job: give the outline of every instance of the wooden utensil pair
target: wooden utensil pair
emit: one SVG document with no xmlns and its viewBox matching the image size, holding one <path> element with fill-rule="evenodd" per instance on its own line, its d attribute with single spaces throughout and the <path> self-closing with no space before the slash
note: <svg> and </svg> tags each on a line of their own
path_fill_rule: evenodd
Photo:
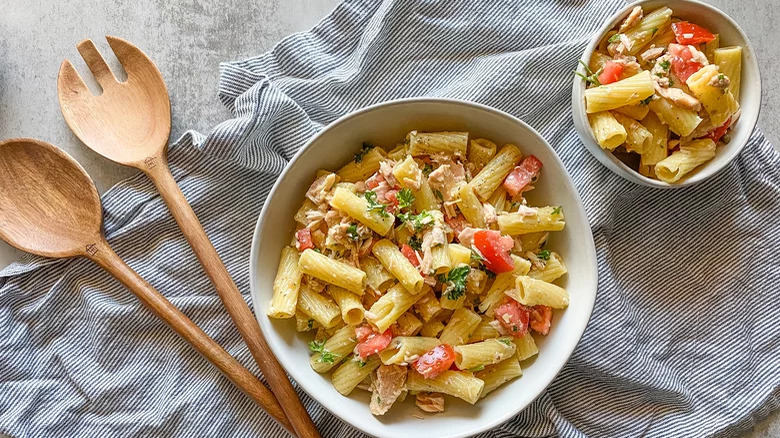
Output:
<svg viewBox="0 0 780 438">
<path fill-rule="evenodd" d="M 58 78 L 58 94 L 63 115 L 70 128 L 87 146 L 112 161 L 138 168 L 154 182 L 203 267 L 274 393 L 276 398 L 247 370 L 120 259 L 111 249 L 101 232 L 102 217 L 99 196 L 90 178 L 72 158 L 52 145 L 30 139 L 13 139 L 0 144 L 0 195 L 6 204 L 0 211 L 0 237 L 22 250 L 49 257 L 86 256 L 110 272 L 137 295 L 145 304 L 284 426 L 302 438 L 315 438 L 320 436 L 283 370 L 268 346 L 257 322 L 183 194 L 170 173 L 167 161 L 167 144 L 171 126 L 170 103 L 163 79 L 153 62 L 140 50 L 125 40 L 108 36 L 108 43 L 127 73 L 127 81 L 118 81 L 91 40 L 82 41 L 77 48 L 103 90 L 100 96 L 93 96 L 70 62 L 64 60 Z"/>
</svg>

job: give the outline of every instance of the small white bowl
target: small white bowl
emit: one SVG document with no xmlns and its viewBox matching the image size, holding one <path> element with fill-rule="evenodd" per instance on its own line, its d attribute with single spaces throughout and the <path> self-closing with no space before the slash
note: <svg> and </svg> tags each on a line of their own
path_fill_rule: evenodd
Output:
<svg viewBox="0 0 780 438">
<path fill-rule="evenodd" d="M 635 6 L 642 6 L 646 13 L 663 6 L 667 6 L 672 9 L 675 16 L 703 26 L 720 35 L 720 46 L 741 46 L 743 50 L 740 96 L 739 101 L 742 112 L 731 133 L 731 140 L 728 144 L 718 146 L 715 157 L 699 167 L 675 184 L 670 184 L 643 176 L 622 162 L 609 151 L 601 148 L 594 137 L 588 121 L 585 106 L 584 92 L 586 88 L 584 81 L 576 75 L 573 81 L 572 102 L 574 124 L 579 136 L 590 153 L 604 165 L 618 175 L 637 184 L 660 188 L 680 188 L 698 183 L 716 174 L 733 160 L 745 146 L 757 123 L 761 104 L 761 84 L 759 68 L 754 51 L 746 35 L 735 21 L 717 8 L 695 0 L 646 0 L 632 3 L 619 11 L 605 21 L 604 25 L 593 36 L 582 56 L 581 60 L 587 64 L 604 34 L 622 21 Z M 584 74 L 584 68 L 580 64 L 578 71 Z"/>
<path fill-rule="evenodd" d="M 494 427 L 508 420 L 528 405 L 547 387 L 567 361 L 582 336 L 592 311 L 597 291 L 597 267 L 595 250 L 587 217 L 573 183 L 552 147 L 532 128 L 513 116 L 479 104 L 449 99 L 414 98 L 386 102 L 360 110 L 338 119 L 310 140 L 293 158 L 276 182 L 265 203 L 255 230 L 250 259 L 250 275 L 252 299 L 257 318 L 272 350 L 281 364 L 301 388 L 328 410 L 356 428 L 377 437 L 406 438 L 413 436 L 452 438 L 469 436 Z M 357 389 L 348 397 L 341 396 L 332 386 L 329 375 L 321 375 L 310 369 L 307 343 L 312 335 L 296 333 L 293 320 L 273 320 L 266 316 L 281 249 L 290 242 L 294 228 L 293 216 L 304 198 L 304 194 L 318 169 L 334 170 L 351 160 L 363 141 L 385 146 L 393 146 L 410 131 L 415 129 L 423 131 L 458 130 L 470 132 L 472 136 L 489 138 L 498 144 L 515 143 L 526 154 L 533 154 L 543 162 L 542 176 L 529 196 L 531 205 L 561 205 L 567 219 L 564 231 L 551 234 L 549 246 L 561 254 L 570 272 L 561 283 L 570 292 L 571 302 L 567 310 L 555 312 L 550 335 L 539 338 L 539 355 L 524 371 L 524 376 L 497 390 L 473 406 L 448 396 L 445 413 L 425 415 L 414 405 L 414 396 L 394 407 L 383 417 L 373 417 L 368 408 L 368 393 Z"/>
</svg>

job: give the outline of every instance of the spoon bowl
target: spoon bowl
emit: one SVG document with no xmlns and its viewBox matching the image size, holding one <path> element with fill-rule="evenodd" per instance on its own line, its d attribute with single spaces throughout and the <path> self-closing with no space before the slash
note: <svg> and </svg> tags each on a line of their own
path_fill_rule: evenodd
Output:
<svg viewBox="0 0 780 438">
<path fill-rule="evenodd" d="M 102 210 L 99 196 L 92 182 L 82 167 L 59 149 L 38 140 L 17 138 L 0 142 L 0 197 L 3 201 L 0 210 L 0 237 L 18 249 L 45 257 L 69 257 L 87 254 L 101 240 Z"/>
</svg>

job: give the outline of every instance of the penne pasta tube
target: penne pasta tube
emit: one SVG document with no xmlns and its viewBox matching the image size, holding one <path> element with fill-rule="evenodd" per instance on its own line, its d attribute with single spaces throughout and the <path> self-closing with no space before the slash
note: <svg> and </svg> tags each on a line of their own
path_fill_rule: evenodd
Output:
<svg viewBox="0 0 780 438">
<path fill-rule="evenodd" d="M 415 131 L 411 131 L 409 138 L 409 149 L 408 153 L 414 156 L 423 155 L 431 155 L 439 153 L 453 154 L 453 155 L 465 157 L 467 153 L 468 143 L 468 132 L 444 132 L 422 133 Z"/>
<path fill-rule="evenodd" d="M 439 337 L 442 343 L 448 344 L 452 346 L 460 345 L 466 343 L 474 330 L 481 321 L 480 316 L 468 309 L 461 307 L 453 312 L 452 316 Z"/>
<path fill-rule="evenodd" d="M 655 93 L 652 79 L 649 71 L 644 71 L 636 75 L 608 84 L 586 89 L 584 93 L 586 104 L 586 112 L 589 114 L 611 110 L 628 105 L 637 104 Z"/>
<path fill-rule="evenodd" d="M 329 338 L 325 341 L 320 350 L 310 357 L 310 365 L 317 373 L 324 373 L 329 371 L 341 362 L 344 358 L 348 357 L 355 347 L 356 343 L 355 332 L 355 327 L 347 325 L 339 329 Z"/>
<path fill-rule="evenodd" d="M 500 150 L 496 156 L 491 159 L 473 179 L 469 183 L 478 197 L 483 200 L 487 199 L 502 183 L 506 177 L 522 159 L 522 154 L 516 146 L 511 144 L 507 144 Z"/>
<path fill-rule="evenodd" d="M 530 208 L 526 208 L 514 213 L 504 213 L 497 216 L 498 225 L 501 232 L 510 235 L 517 235 L 545 231 L 559 231 L 563 229 L 565 225 L 565 219 L 560 207 L 549 207 Z"/>
<path fill-rule="evenodd" d="M 529 277 L 550 283 L 563 276 L 568 272 L 559 254 L 550 250 L 548 259 L 542 261 L 542 268 L 538 267 L 538 264 L 533 264 L 531 269 L 527 274 Z"/>
<path fill-rule="evenodd" d="M 369 311 L 365 313 L 366 320 L 376 327 L 379 332 L 384 332 L 404 313 L 418 300 L 424 296 L 424 294 L 411 295 L 401 284 L 397 284 L 389 289 L 382 297 L 372 305 Z"/>
<path fill-rule="evenodd" d="M 311 249 L 307 249 L 301 255 L 298 261 L 298 267 L 302 273 L 309 275 L 330 284 L 341 287 L 359 295 L 363 295 L 366 276 L 366 272 L 345 263 L 332 259 Z"/>
<path fill-rule="evenodd" d="M 495 154 L 497 150 L 496 144 L 489 140 L 480 137 L 479 139 L 471 140 L 468 150 L 468 161 L 474 165 L 474 174 L 480 171 L 484 166 Z"/>
<path fill-rule="evenodd" d="M 678 181 L 697 167 L 715 157 L 716 151 L 716 145 L 711 139 L 707 138 L 693 141 L 687 145 L 681 146 L 679 150 L 657 163 L 655 167 L 655 173 L 659 180 L 669 183 L 674 183 Z"/>
<path fill-rule="evenodd" d="M 496 364 L 486 366 L 484 370 L 478 372 L 474 375 L 485 383 L 480 398 L 484 397 L 507 382 L 522 376 L 522 369 L 518 361 L 514 359 L 508 359 Z"/>
<path fill-rule="evenodd" d="M 364 362 L 354 359 L 347 360 L 337 369 L 333 373 L 331 377 L 333 385 L 338 392 L 345 396 L 349 395 L 357 386 L 362 381 L 381 365 L 381 361 L 377 355 L 372 355 Z"/>
<path fill-rule="evenodd" d="M 360 161 L 352 161 L 340 169 L 337 173 L 341 180 L 347 182 L 352 182 L 363 181 L 367 179 L 379 170 L 380 162 L 385 159 L 385 153 L 380 147 L 375 147 L 360 156 Z"/>
<path fill-rule="evenodd" d="M 428 322 L 437 316 L 442 310 L 442 308 L 434 292 L 429 287 L 424 296 L 415 303 L 414 309 L 424 322 Z"/>
<path fill-rule="evenodd" d="M 587 115 L 591 129 L 599 145 L 604 149 L 613 150 L 626 141 L 627 132 L 623 125 L 618 122 L 611 112 L 607 111 L 603 111 Z"/>
<path fill-rule="evenodd" d="M 419 332 L 421 336 L 430 337 L 437 337 L 442 332 L 445 327 L 444 323 L 438 318 L 436 318 L 424 323 Z"/>
<path fill-rule="evenodd" d="M 651 140 L 649 145 L 641 155 L 640 164 L 646 166 L 653 166 L 663 159 L 667 157 L 667 144 L 669 136 L 669 131 L 667 125 L 663 124 L 655 113 L 650 112 L 641 122 L 651 134 Z"/>
<path fill-rule="evenodd" d="M 330 202 L 331 206 L 343 212 L 354 219 L 360 222 L 372 230 L 383 236 L 387 234 L 393 226 L 396 218 L 391 214 L 384 211 L 378 211 L 370 210 L 368 200 L 357 195 L 344 188 L 336 188 Z"/>
<path fill-rule="evenodd" d="M 666 99 L 661 97 L 656 97 L 648 103 L 650 108 L 664 124 L 668 125 L 669 130 L 682 137 L 691 134 L 696 127 L 703 121 L 695 111 L 690 110 L 676 106 Z"/>
<path fill-rule="evenodd" d="M 516 287 L 505 292 L 507 296 L 526 306 L 531 307 L 541 305 L 557 309 L 561 309 L 567 307 L 569 303 L 569 296 L 566 290 L 556 285 L 539 280 L 526 276 L 519 276 L 516 281 Z"/>
<path fill-rule="evenodd" d="M 364 309 L 360 297 L 352 292 L 337 286 L 328 286 L 328 292 L 333 299 L 340 308 L 342 320 L 349 325 L 356 325 L 363 321 L 364 313 Z"/>
<path fill-rule="evenodd" d="M 634 55 L 640 52 L 653 38 L 659 31 L 663 32 L 670 24 L 673 11 L 669 8 L 664 6 L 653 11 L 644 16 L 637 25 L 629 29 L 625 32 L 625 36 L 628 41 L 627 50 L 627 55 Z"/>
<path fill-rule="evenodd" d="M 721 73 L 720 74 L 717 65 L 707 65 L 699 70 L 688 78 L 686 83 L 693 94 L 699 100 L 709 116 L 711 125 L 717 127 L 726 123 L 739 109 L 739 104 L 736 100 L 731 92 L 728 88 L 731 80 Z"/>
<path fill-rule="evenodd" d="M 331 328 L 337 325 L 341 320 L 339 307 L 332 301 L 320 294 L 314 292 L 307 286 L 301 287 L 298 303 L 298 309 L 313 319 L 325 328 Z"/>
<path fill-rule="evenodd" d="M 373 245 L 372 252 L 381 263 L 387 271 L 391 273 L 411 294 L 419 294 L 422 290 L 424 280 L 421 274 L 401 252 L 397 246 L 391 241 L 386 238 L 377 242 Z"/>
<path fill-rule="evenodd" d="M 470 344 L 483 341 L 487 339 L 492 339 L 497 338 L 501 336 L 497 329 L 490 324 L 491 319 L 483 319 L 477 326 L 474 331 L 469 338 L 467 343 Z"/>
<path fill-rule="evenodd" d="M 652 134 L 639 122 L 622 114 L 614 113 L 613 115 L 618 122 L 625 128 L 627 135 L 625 143 L 625 147 L 627 151 L 642 154 L 649 148 L 652 142 Z"/>
<path fill-rule="evenodd" d="M 439 211 L 440 207 L 439 203 L 433 191 L 428 182 L 428 178 L 424 178 L 419 190 L 414 191 L 415 199 L 413 206 L 415 210 L 419 212 L 426 211 Z"/>
<path fill-rule="evenodd" d="M 479 342 L 471 344 L 455 346 L 455 364 L 457 368 L 464 370 L 470 370 L 498 363 L 510 358 L 515 354 L 516 348 L 511 337 L 500 337 L 502 338 L 489 339 Z"/>
<path fill-rule="evenodd" d="M 378 354 L 384 365 L 405 365 L 410 364 L 417 360 L 422 355 L 442 343 L 439 339 L 430 337 L 414 336 L 407 337 L 405 336 L 399 336 L 394 338 L 388 346 Z"/>
<path fill-rule="evenodd" d="M 486 226 L 482 203 L 480 201 L 475 192 L 470 184 L 463 184 L 458 193 L 458 207 L 463 215 L 473 228 L 485 228 Z"/>
<path fill-rule="evenodd" d="M 498 274 L 479 306 L 479 310 L 489 316 L 493 316 L 493 311 L 498 304 L 503 300 L 505 291 L 515 287 L 515 279 L 519 276 L 528 274 L 531 268 L 531 262 L 515 255 L 511 255 L 514 265 L 513 271 Z"/>
<path fill-rule="evenodd" d="M 436 377 L 431 379 L 426 379 L 415 371 L 410 370 L 407 377 L 407 388 L 409 391 L 422 392 L 431 392 L 447 394 L 461 399 L 471 404 L 475 403 L 478 401 L 485 383 L 480 379 L 468 372 L 447 370 L 443 372 Z"/>
<path fill-rule="evenodd" d="M 269 317 L 276 318 L 292 318 L 295 314 L 298 298 L 302 275 L 298 267 L 298 262 L 299 256 L 297 250 L 288 246 L 283 248 L 276 276 L 273 285 L 273 296 L 266 313 Z"/>
<path fill-rule="evenodd" d="M 411 155 L 407 155 L 405 159 L 394 167 L 392 171 L 393 175 L 401 186 L 401 187 L 413 189 L 418 189 L 423 179 L 422 171 L 414 160 Z"/>
<path fill-rule="evenodd" d="M 649 112 L 649 107 L 645 104 L 637 104 L 624 106 L 617 108 L 613 111 L 621 114 L 631 118 L 635 120 L 641 121 Z"/>
<path fill-rule="evenodd" d="M 452 266 L 457 266 L 461 264 L 469 264 L 471 261 L 471 250 L 459 244 L 451 243 L 448 246 L 449 255 Z"/>
<path fill-rule="evenodd" d="M 523 361 L 538 354 L 538 348 L 533 337 L 528 330 L 523 337 L 514 339 L 514 343 L 516 347 L 516 351 L 517 357 L 519 361 Z"/>
<path fill-rule="evenodd" d="M 318 329 L 322 327 L 319 323 L 309 316 L 305 314 L 298 309 L 297 308 L 295 313 L 296 325 L 296 332 L 305 332 Z"/>
<path fill-rule="evenodd" d="M 396 336 L 414 336 L 418 334 L 423 324 L 411 311 L 407 311 L 399 317 L 397 321 L 397 325 L 393 333 Z"/>
<path fill-rule="evenodd" d="M 734 98 L 738 101 L 740 93 L 742 61 L 742 48 L 738 46 L 719 48 L 714 50 L 713 59 L 713 63 L 718 66 L 720 72 L 729 78 L 729 84 L 728 89 L 732 94 Z"/>
</svg>

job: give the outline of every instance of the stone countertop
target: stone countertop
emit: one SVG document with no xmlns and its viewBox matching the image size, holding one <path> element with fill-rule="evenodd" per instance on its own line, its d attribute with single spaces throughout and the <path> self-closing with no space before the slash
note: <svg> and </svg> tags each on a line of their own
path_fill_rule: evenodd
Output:
<svg viewBox="0 0 780 438">
<path fill-rule="evenodd" d="M 101 193 L 119 180 L 134 174 L 133 170 L 109 162 L 88 149 L 74 137 L 61 118 L 56 95 L 56 77 L 62 58 L 71 58 L 84 77 L 91 77 L 74 47 L 81 39 L 92 38 L 104 55 L 112 54 L 102 36 L 109 34 L 125 38 L 137 45 L 154 59 L 167 83 L 172 104 L 172 138 L 176 139 L 189 128 L 203 133 L 230 116 L 217 99 L 219 61 L 242 59 L 262 53 L 288 34 L 311 28 L 336 5 L 337 0 L 261 0 L 250 2 L 239 0 L 138 0 L 131 2 L 116 0 L 44 0 L 33 2 L 17 0 L 0 0 L 0 138 L 31 136 L 41 138 L 62 147 L 78 160 L 94 179 Z M 739 23 L 753 43 L 762 72 L 763 98 L 759 126 L 780 151 L 780 121 L 774 116 L 780 108 L 780 76 L 777 68 L 780 49 L 774 29 L 780 18 L 780 11 L 775 0 L 703 0 L 725 11 Z M 780 412 L 761 420 L 753 430 L 742 437 L 780 437 Z M 0 266 L 4 266 L 18 255 L 0 241 Z"/>
</svg>

